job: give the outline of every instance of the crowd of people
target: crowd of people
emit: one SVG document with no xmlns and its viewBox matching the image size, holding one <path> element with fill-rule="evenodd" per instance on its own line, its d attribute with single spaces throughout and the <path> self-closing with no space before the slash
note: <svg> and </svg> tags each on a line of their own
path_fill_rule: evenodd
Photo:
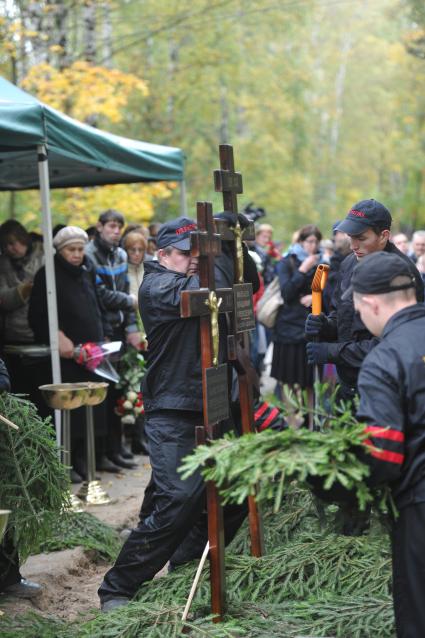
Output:
<svg viewBox="0 0 425 638">
<path fill-rule="evenodd" d="M 317 226 L 308 223 L 293 234 L 288 248 L 274 242 L 272 225 L 258 223 L 254 241 L 244 246 L 244 277 L 252 284 L 256 304 L 276 280 L 282 300 L 272 329 L 258 322 L 251 336 L 252 365 L 261 374 L 266 350 L 273 343 L 271 375 L 276 381 L 276 396 L 281 399 L 283 386 L 306 391 L 310 407 L 313 401 L 313 368 L 338 382 L 338 398 L 350 402 L 361 394 L 358 415 L 367 425 L 371 455 L 371 482 L 387 481 L 391 486 L 402 515 L 394 524 L 393 547 L 396 622 L 399 636 L 420 636 L 419 632 L 404 633 L 406 625 L 425 627 L 425 619 L 416 590 L 425 591 L 420 575 L 425 559 L 413 559 L 424 543 L 419 539 L 425 499 L 425 452 L 409 440 L 409 427 L 420 428 L 417 435 L 422 443 L 425 405 L 425 384 L 414 347 L 405 348 L 398 360 L 390 337 L 409 341 L 407 322 L 411 322 L 417 341 L 424 327 L 425 231 L 417 230 L 409 241 L 405 233 L 392 234 L 392 216 L 384 205 L 372 199 L 356 203 L 343 220 L 335 222 L 326 240 Z M 126 541 L 113 568 L 106 574 L 99 593 L 104 612 L 128 603 L 142 583 L 152 578 L 169 560 L 172 568 L 201 554 L 207 538 L 203 481 L 198 473 L 183 482 L 177 470 L 180 460 L 195 446 L 194 426 L 202 421 L 199 322 L 197 318 L 180 318 L 180 292 L 199 288 L 198 265 L 190 250 L 190 233 L 197 228 L 193 220 L 182 218 L 145 228 L 136 224 L 125 225 L 124 215 L 111 208 L 101 214 L 95 227 L 85 230 L 75 226 L 56 226 L 53 238 L 59 328 L 58 339 L 63 382 L 95 379 L 93 371 L 82 368 L 74 356 L 79 345 L 89 342 L 120 341 L 125 349 L 147 350 L 148 366 L 143 385 L 146 418 L 145 433 L 153 474 L 142 505 L 139 524 Z M 18 221 L 9 220 L 0 226 L 0 300 L 3 357 L 9 371 L 12 391 L 28 394 L 42 414 L 48 414 L 37 387 L 51 381 L 50 359 L 44 350 L 36 347 L 49 344 L 46 285 L 42 238 L 28 232 Z M 95 420 L 97 470 L 113 472 L 136 466 L 116 408 L 121 392 L 111 382 L 106 402 L 96 407 Z M 72 411 L 72 478 L 76 483 L 84 478 L 84 412 Z M 318 263 L 329 264 L 329 277 L 323 295 L 323 313 L 312 314 L 311 285 Z M 216 260 L 217 287 L 231 287 L 235 280 L 230 249 L 223 240 L 222 253 Z M 233 537 L 247 511 L 244 506 L 227 508 L 225 513 L 226 543 Z M 347 533 L 362 533 L 365 523 L 348 495 Z M 278 413 L 265 404 L 255 412 L 271 423 Z M 237 412 L 231 413 L 223 429 L 241 431 Z M 221 345 L 226 341 L 226 323 L 220 319 Z M 228 363 L 226 350 L 220 347 L 219 361 Z M 401 468 L 405 457 L 410 459 L 413 470 Z M 416 531 L 413 541 L 406 532 L 406 524 Z M 396 559 L 401 546 L 405 561 Z M 305 426 L 312 426 L 311 416 L 306 417 Z M 382 426 L 389 426 L 389 434 L 382 434 Z M 417 508 L 404 513 L 413 502 Z"/>
<path fill-rule="evenodd" d="M 142 324 L 138 316 L 137 300 L 145 261 L 155 258 L 155 235 L 158 225 L 153 223 L 149 229 L 136 224 L 125 226 L 124 217 L 116 210 L 106 210 L 99 219 L 90 240 L 87 232 L 81 228 L 63 225 L 55 227 L 52 240 L 55 250 L 54 263 L 56 283 L 59 331 L 58 335 L 62 382 L 96 380 L 94 373 L 78 364 L 75 355 L 80 344 L 119 340 L 128 348 L 145 349 L 145 337 Z M 17 220 L 9 220 L 0 225 L 0 305 L 2 354 L 10 374 L 12 391 L 29 395 L 43 417 L 50 414 L 38 388 L 52 379 L 50 359 L 48 348 L 31 348 L 36 345 L 49 346 L 49 332 L 45 273 L 42 237 L 28 232 Z M 94 407 L 97 470 L 117 472 L 122 468 L 135 468 L 132 451 L 125 442 L 116 403 L 120 392 L 111 384 L 106 403 Z M 72 480 L 77 483 L 86 477 L 84 447 L 85 419 L 84 408 L 72 411 Z M 132 445 L 135 452 L 143 451 L 143 441 L 132 440 Z"/>
</svg>

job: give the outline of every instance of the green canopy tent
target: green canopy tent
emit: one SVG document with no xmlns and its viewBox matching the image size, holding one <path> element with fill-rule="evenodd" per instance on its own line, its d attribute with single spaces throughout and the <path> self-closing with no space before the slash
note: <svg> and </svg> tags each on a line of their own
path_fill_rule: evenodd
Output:
<svg viewBox="0 0 425 638">
<path fill-rule="evenodd" d="M 61 380 L 58 347 L 58 328 L 52 242 L 52 227 L 49 196 L 49 188 L 160 181 L 178 181 L 181 185 L 181 209 L 185 213 L 184 156 L 180 149 L 131 140 L 96 129 L 77 121 L 44 104 L 0 76 L 0 191 L 11 190 L 40 189 L 43 232 L 45 247 L 46 277 L 53 381 L 58 384 Z"/>
</svg>

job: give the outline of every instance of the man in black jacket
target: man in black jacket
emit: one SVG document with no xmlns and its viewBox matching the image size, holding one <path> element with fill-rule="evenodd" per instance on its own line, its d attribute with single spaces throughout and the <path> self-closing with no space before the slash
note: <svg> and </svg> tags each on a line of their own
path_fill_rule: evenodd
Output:
<svg viewBox="0 0 425 638">
<path fill-rule="evenodd" d="M 418 301 L 423 301 L 424 295 L 421 277 L 414 264 L 389 241 L 392 218 L 386 207 L 374 199 L 360 201 L 352 207 L 346 218 L 335 229 L 347 233 L 350 238 L 352 254 L 345 258 L 340 268 L 339 279 L 331 304 L 331 313 L 327 316 L 323 314 L 317 316 L 309 314 L 306 321 L 305 330 L 307 336 L 319 338 L 320 342 L 307 343 L 307 354 L 309 362 L 314 364 L 335 363 L 340 384 L 340 398 L 349 401 L 355 396 L 357 389 L 357 380 L 361 364 L 368 353 L 378 341 L 369 331 L 355 311 L 352 295 L 348 290 L 350 286 L 352 274 L 356 264 L 369 254 L 380 251 L 398 255 L 406 261 L 415 280 Z"/>
<path fill-rule="evenodd" d="M 380 341 L 363 360 L 358 381 L 360 400 L 357 416 L 366 426 L 370 451 L 364 458 L 371 468 L 370 485 L 389 485 L 399 516 L 393 521 L 392 538 L 393 572 L 393 592 L 397 633 L 398 638 L 422 638 L 425 633 L 425 363 L 425 305 L 416 301 L 416 282 L 406 261 L 399 256 L 386 252 L 379 252 L 364 258 L 354 270 L 352 280 L 355 307 L 367 328 Z"/>
<path fill-rule="evenodd" d="M 107 572 L 99 590 L 102 610 L 107 611 L 128 603 L 142 583 L 152 579 L 174 554 L 177 549 L 195 527 L 199 528 L 205 505 L 205 490 L 202 478 L 199 472 L 183 481 L 177 470 L 183 458 L 192 451 L 195 445 L 195 427 L 203 423 L 202 411 L 203 403 L 201 374 L 200 327 L 198 318 L 180 318 L 180 296 L 182 291 L 199 289 L 196 260 L 190 255 L 190 233 L 197 228 L 192 220 L 181 217 L 173 221 L 165 223 L 158 232 L 157 241 L 159 262 L 146 262 L 145 274 L 139 294 L 140 309 L 148 340 L 147 371 L 142 384 L 146 419 L 145 426 L 152 469 L 151 489 L 143 505 L 139 524 L 131 533 L 121 551 L 113 568 Z M 226 543 L 231 541 L 245 514 L 245 509 L 238 506 L 227 506 L 224 513 Z M 233 282 L 233 264 L 230 255 L 224 254 L 217 258 L 216 271 L 217 285 L 221 286 L 225 280 Z M 258 283 L 255 265 L 247 257 L 247 269 L 251 265 Z M 220 347 L 219 360 L 224 361 L 224 351 Z"/>
</svg>

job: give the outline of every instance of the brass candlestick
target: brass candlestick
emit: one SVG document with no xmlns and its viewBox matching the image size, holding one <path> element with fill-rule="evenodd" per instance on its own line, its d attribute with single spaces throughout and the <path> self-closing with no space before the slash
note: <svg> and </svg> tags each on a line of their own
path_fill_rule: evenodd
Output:
<svg viewBox="0 0 425 638">
<path fill-rule="evenodd" d="M 75 383 L 64 383 L 60 384 L 47 384 L 39 387 L 43 397 L 50 408 L 61 410 L 62 442 L 61 459 L 63 463 L 68 469 L 70 483 L 71 481 L 71 443 L 70 420 L 70 410 L 81 407 L 85 401 L 87 396 L 87 389 Z M 70 488 L 69 492 L 70 508 L 75 512 L 82 512 L 82 502 L 72 493 Z"/>
<path fill-rule="evenodd" d="M 98 383 L 90 382 L 78 384 L 87 390 L 87 394 L 84 401 L 86 408 L 86 424 L 87 428 L 86 443 L 86 453 L 87 481 L 84 481 L 82 486 L 78 492 L 78 497 L 84 502 L 90 505 L 102 505 L 110 503 L 111 499 L 107 493 L 102 487 L 100 481 L 96 480 L 95 475 L 96 466 L 95 459 L 95 442 L 94 429 L 93 406 L 99 404 L 104 401 L 107 393 L 108 384 L 103 382 Z"/>
</svg>

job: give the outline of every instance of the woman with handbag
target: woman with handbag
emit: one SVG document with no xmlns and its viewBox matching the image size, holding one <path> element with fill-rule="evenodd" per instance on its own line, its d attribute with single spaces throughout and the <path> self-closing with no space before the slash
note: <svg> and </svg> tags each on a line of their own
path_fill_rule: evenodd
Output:
<svg viewBox="0 0 425 638">
<path fill-rule="evenodd" d="M 298 242 L 292 246 L 288 255 L 278 264 L 277 271 L 283 303 L 279 308 L 273 333 L 273 354 L 271 376 L 278 381 L 277 390 L 281 390 L 281 384 L 287 385 L 292 389 L 306 389 L 312 403 L 313 395 L 313 367 L 307 363 L 306 350 L 306 341 L 304 333 L 304 324 L 311 307 L 311 285 L 316 267 L 320 260 L 319 244 L 322 238 L 320 230 L 315 225 L 307 225 L 300 229 Z"/>
</svg>

